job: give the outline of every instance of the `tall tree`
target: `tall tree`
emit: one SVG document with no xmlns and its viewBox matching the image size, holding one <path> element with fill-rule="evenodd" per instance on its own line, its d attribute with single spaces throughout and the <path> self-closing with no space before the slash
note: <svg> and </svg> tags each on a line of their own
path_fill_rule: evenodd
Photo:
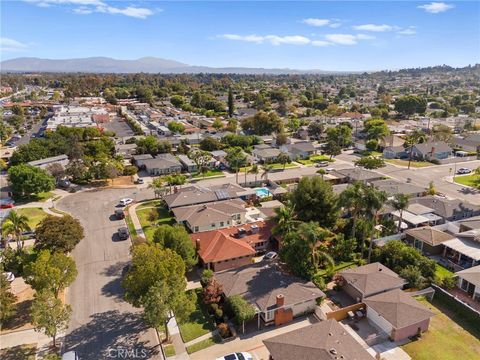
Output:
<svg viewBox="0 0 480 360">
<path fill-rule="evenodd" d="M 287 164 L 290 163 L 291 163 L 291 159 L 289 155 L 287 153 L 283 152 L 282 152 L 278 155 L 277 160 L 278 162 L 283 165 L 283 170 L 285 170 Z"/>
<path fill-rule="evenodd" d="M 27 164 L 21 164 L 11 167 L 8 171 L 8 176 L 14 196 L 26 197 L 43 192 L 47 192 L 53 190 L 55 186 L 55 180 L 51 175 L 44 170 Z"/>
<path fill-rule="evenodd" d="M 231 88 L 229 88 L 228 93 L 228 112 L 229 118 L 232 118 L 234 113 L 234 98 L 233 93 Z"/>
<path fill-rule="evenodd" d="M 39 292 L 46 290 L 54 294 L 58 298 L 59 292 L 69 286 L 75 279 L 77 275 L 76 265 L 74 259 L 62 253 L 51 253 L 45 250 L 40 252 L 35 262 L 28 264 L 25 270 L 26 276 L 26 282 L 32 286 L 32 288 Z"/>
<path fill-rule="evenodd" d="M 240 168 L 246 166 L 247 162 L 247 158 L 245 154 L 241 148 L 239 147 L 232 147 L 227 150 L 227 154 L 225 158 L 228 163 L 229 167 L 236 172 L 236 181 L 238 184 L 238 175 Z"/>
<path fill-rule="evenodd" d="M 408 169 L 410 169 L 411 162 L 413 153 L 413 146 L 417 144 L 426 142 L 427 140 L 427 135 L 420 129 L 415 129 L 412 133 L 406 136 L 404 146 L 407 149 L 409 149 L 409 154 Z"/>
<path fill-rule="evenodd" d="M 23 248 L 24 240 L 23 242 L 22 233 L 31 230 L 28 222 L 29 220 L 27 216 L 18 214 L 15 210 L 11 210 L 4 220 L 2 227 L 2 231 L 4 238 L 5 244 L 5 248 L 9 247 L 8 246 L 8 240 L 7 236 L 11 235 L 15 239 L 17 243 L 17 249 Z"/>
<path fill-rule="evenodd" d="M 253 164 L 250 170 L 249 169 L 249 173 L 254 174 L 255 176 L 255 185 L 257 182 L 257 178 L 259 173 L 259 169 L 258 164 Z"/>
<path fill-rule="evenodd" d="M 192 152 L 190 156 L 197 166 L 198 170 L 202 175 L 203 179 L 205 177 L 205 173 L 208 171 L 209 167 L 208 168 L 209 163 L 212 158 L 210 152 L 202 150 Z"/>
<path fill-rule="evenodd" d="M 55 297 L 53 293 L 46 291 L 37 293 L 31 307 L 31 311 L 32 323 L 35 327 L 35 331 L 43 332 L 48 336 L 53 337 L 53 346 L 56 347 L 56 337 L 58 333 L 66 329 L 72 312 L 70 305 L 64 305 L 61 300 Z"/>
<path fill-rule="evenodd" d="M 295 230 L 295 229 L 301 221 L 296 220 L 295 210 L 293 206 L 289 201 L 285 205 L 274 209 L 275 214 L 272 219 L 275 224 L 271 232 L 275 235 L 284 236 L 289 233 Z"/>
<path fill-rule="evenodd" d="M 374 237 L 376 233 L 376 228 L 378 220 L 378 212 L 382 209 L 388 198 L 386 193 L 377 189 L 372 186 L 367 186 L 365 194 L 365 209 L 367 218 L 369 219 L 372 227 L 371 232 L 369 247 L 368 256 L 368 262 L 370 263 Z M 362 249 L 362 256 L 363 254 L 363 247 Z"/>
<path fill-rule="evenodd" d="M 185 266 L 183 259 L 173 251 L 169 249 L 162 249 L 160 245 L 156 244 L 152 245 L 142 244 L 132 248 L 132 265 L 123 280 L 122 284 L 125 291 L 125 299 L 135 307 L 144 307 L 144 314 L 147 321 L 150 325 L 155 326 L 164 325 L 167 338 L 169 337 L 168 329 L 167 325 L 172 316 L 172 312 L 181 319 L 189 314 L 193 308 L 193 299 L 188 297 L 186 293 Z"/>
<path fill-rule="evenodd" d="M 78 244 L 84 236 L 84 231 L 80 222 L 69 215 L 65 215 L 62 217 L 47 215 L 39 224 L 36 229 L 36 239 L 35 248 L 38 250 L 49 250 L 52 252 L 64 252 L 64 253 L 72 251 L 76 244 Z"/>
<path fill-rule="evenodd" d="M 194 244 L 192 242 L 184 226 L 177 224 L 172 226 L 168 225 L 162 225 L 157 228 L 154 234 L 153 241 L 158 244 L 163 248 L 171 249 L 181 256 L 185 263 L 186 270 L 189 272 L 198 261 Z"/>
<path fill-rule="evenodd" d="M 0 326 L 6 322 L 9 319 L 16 314 L 16 308 L 15 304 L 18 298 L 11 292 L 11 286 L 5 275 L 0 271 Z"/>
<path fill-rule="evenodd" d="M 408 207 L 409 201 L 409 196 L 401 193 L 396 193 L 391 201 L 391 204 L 394 209 L 399 212 L 399 222 L 397 231 L 400 232 L 403 219 L 403 211 Z"/>
<path fill-rule="evenodd" d="M 338 216 L 337 197 L 333 191 L 331 184 L 321 179 L 321 177 L 303 177 L 300 181 L 298 185 L 292 193 L 291 200 L 297 214 L 298 219 L 302 221 L 317 221 L 321 227 L 330 228 L 335 224 Z"/>
<path fill-rule="evenodd" d="M 352 221 L 352 237 L 355 238 L 356 234 L 355 235 L 357 220 L 361 213 L 364 212 L 365 205 L 365 194 L 366 184 L 359 182 L 355 182 L 350 185 L 340 194 L 339 199 L 339 205 L 341 206 L 350 213 Z M 362 236 L 362 242 L 364 239 Z M 363 243 L 362 246 L 363 249 Z"/>
</svg>

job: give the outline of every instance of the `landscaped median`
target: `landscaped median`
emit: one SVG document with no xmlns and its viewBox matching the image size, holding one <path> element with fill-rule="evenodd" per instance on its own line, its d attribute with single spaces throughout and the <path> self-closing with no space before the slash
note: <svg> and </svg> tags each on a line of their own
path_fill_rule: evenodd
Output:
<svg viewBox="0 0 480 360">
<path fill-rule="evenodd" d="M 474 174 L 470 174 L 472 175 L 456 176 L 454 178 L 454 182 L 465 186 L 476 187 L 480 187 L 480 175 Z"/>
</svg>

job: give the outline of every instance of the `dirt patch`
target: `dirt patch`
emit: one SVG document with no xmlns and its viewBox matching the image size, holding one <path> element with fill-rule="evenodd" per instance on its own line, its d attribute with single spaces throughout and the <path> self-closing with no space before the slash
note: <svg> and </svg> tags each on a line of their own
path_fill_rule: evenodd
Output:
<svg viewBox="0 0 480 360">
<path fill-rule="evenodd" d="M 116 178 L 111 181 L 107 182 L 112 186 L 117 186 L 134 185 L 133 178 L 132 176 L 122 176 L 117 178 Z"/>
</svg>

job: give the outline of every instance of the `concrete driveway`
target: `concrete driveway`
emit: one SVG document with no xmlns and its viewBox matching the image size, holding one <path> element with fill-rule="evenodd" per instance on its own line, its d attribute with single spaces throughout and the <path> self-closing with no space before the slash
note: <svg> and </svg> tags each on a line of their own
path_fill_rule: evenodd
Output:
<svg viewBox="0 0 480 360">
<path fill-rule="evenodd" d="M 78 267 L 78 277 L 68 290 L 67 300 L 73 309 L 73 315 L 66 334 L 65 351 L 75 349 L 81 360 L 118 358 L 127 359 L 161 359 L 156 332 L 146 327 L 139 312 L 123 300 L 123 292 L 121 286 L 121 278 L 130 259 L 130 241 L 119 241 L 116 232 L 119 227 L 124 225 L 124 220 L 116 220 L 112 214 L 120 198 L 132 197 L 138 200 L 151 196 L 150 191 L 141 192 L 135 189 L 105 189 L 78 193 L 66 197 L 58 202 L 57 206 L 60 210 L 67 211 L 80 220 L 85 230 L 85 237 L 76 247 L 72 253 Z"/>
</svg>

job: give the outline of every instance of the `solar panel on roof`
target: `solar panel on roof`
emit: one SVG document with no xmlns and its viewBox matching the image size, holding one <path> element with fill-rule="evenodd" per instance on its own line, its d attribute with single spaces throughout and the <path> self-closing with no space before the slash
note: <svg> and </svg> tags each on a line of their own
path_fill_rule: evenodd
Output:
<svg viewBox="0 0 480 360">
<path fill-rule="evenodd" d="M 219 189 L 214 191 L 216 195 L 218 200 L 228 199 L 229 197 L 228 192 L 222 189 Z"/>
</svg>

